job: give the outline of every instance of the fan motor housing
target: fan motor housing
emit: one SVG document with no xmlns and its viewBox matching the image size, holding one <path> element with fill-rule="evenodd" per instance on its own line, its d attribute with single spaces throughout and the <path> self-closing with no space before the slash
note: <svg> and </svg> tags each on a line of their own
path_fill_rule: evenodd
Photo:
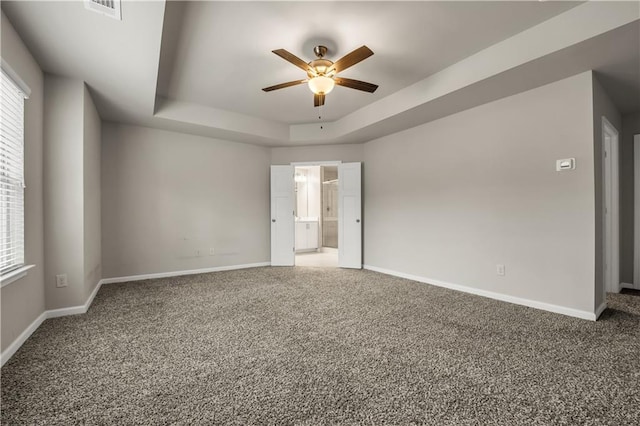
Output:
<svg viewBox="0 0 640 426">
<path fill-rule="evenodd" d="M 333 64 L 333 62 L 329 60 L 325 59 L 316 59 L 308 63 L 316 72 L 319 77 L 324 75 L 331 76 L 328 74 L 326 74 L 329 69 Z M 308 73 L 308 77 L 314 77 L 313 73 Z M 329 74 L 335 74 L 333 72 Z"/>
</svg>

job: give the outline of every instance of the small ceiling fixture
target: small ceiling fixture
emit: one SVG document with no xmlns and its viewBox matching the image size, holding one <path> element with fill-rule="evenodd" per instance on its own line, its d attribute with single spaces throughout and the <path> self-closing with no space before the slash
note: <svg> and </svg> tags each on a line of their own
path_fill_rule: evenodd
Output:
<svg viewBox="0 0 640 426">
<path fill-rule="evenodd" d="M 362 46 L 346 55 L 337 61 L 333 62 L 324 58 L 327 52 L 327 47 L 323 46 L 315 46 L 314 51 L 317 58 L 307 63 L 284 49 L 273 50 L 273 53 L 302 69 L 307 73 L 308 78 L 303 80 L 297 80 L 261 89 L 266 92 L 307 83 L 309 88 L 314 95 L 314 107 L 324 105 L 325 101 L 325 96 L 332 91 L 336 84 L 346 87 L 371 93 L 375 92 L 378 86 L 374 84 L 346 78 L 336 77 L 336 74 L 358 63 L 374 54 L 367 46 Z"/>
</svg>

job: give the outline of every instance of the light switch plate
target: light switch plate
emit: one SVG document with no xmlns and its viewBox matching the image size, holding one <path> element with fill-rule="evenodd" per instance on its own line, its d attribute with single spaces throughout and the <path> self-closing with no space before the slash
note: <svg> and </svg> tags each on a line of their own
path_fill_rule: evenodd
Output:
<svg viewBox="0 0 640 426">
<path fill-rule="evenodd" d="M 565 158 L 567 159 L 562 159 L 556 160 L 556 171 L 574 170 L 575 168 L 575 158 Z"/>
</svg>

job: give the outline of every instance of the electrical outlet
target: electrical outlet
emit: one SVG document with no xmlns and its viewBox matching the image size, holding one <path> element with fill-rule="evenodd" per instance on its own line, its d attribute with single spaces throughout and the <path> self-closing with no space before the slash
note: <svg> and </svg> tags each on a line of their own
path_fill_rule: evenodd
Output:
<svg viewBox="0 0 640 426">
<path fill-rule="evenodd" d="M 209 255 L 211 256 L 215 255 L 215 251 L 214 248 L 210 248 L 209 251 Z"/>
<path fill-rule="evenodd" d="M 497 275 L 502 276 L 506 275 L 505 274 L 505 265 L 503 264 L 498 264 L 497 263 L 496 268 Z"/>
<path fill-rule="evenodd" d="M 63 287 L 67 287 L 68 285 L 68 281 L 67 274 L 58 274 L 60 275 L 56 275 L 56 287 L 60 288 Z"/>
</svg>

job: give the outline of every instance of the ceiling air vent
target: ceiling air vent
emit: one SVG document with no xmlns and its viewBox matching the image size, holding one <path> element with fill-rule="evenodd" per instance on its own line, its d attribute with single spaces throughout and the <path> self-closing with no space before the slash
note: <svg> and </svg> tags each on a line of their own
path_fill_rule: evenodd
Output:
<svg viewBox="0 0 640 426">
<path fill-rule="evenodd" d="M 121 7 L 120 0 L 84 0 L 85 8 L 105 15 L 118 20 L 121 20 Z"/>
</svg>

